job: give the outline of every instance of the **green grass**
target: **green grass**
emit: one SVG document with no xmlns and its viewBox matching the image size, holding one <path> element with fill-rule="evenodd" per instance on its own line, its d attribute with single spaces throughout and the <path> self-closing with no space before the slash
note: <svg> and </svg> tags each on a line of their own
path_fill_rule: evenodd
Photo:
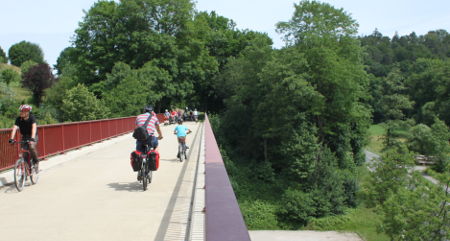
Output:
<svg viewBox="0 0 450 241">
<path fill-rule="evenodd" d="M 369 131 L 369 143 L 367 147 L 366 147 L 368 150 L 377 154 L 380 154 L 383 147 L 383 139 L 382 139 L 386 132 L 385 128 L 383 124 L 376 124 L 378 125 L 373 125 L 369 128 L 368 133 Z"/>
<path fill-rule="evenodd" d="M 375 213 L 373 209 L 362 206 L 355 209 L 348 209 L 344 215 L 326 217 L 318 219 L 311 221 L 305 229 L 312 230 L 310 229 L 323 231 L 328 230 L 347 232 L 354 232 L 367 241 L 389 241 L 389 237 L 385 234 L 377 232 L 377 227 L 381 222 L 381 217 Z"/>
</svg>

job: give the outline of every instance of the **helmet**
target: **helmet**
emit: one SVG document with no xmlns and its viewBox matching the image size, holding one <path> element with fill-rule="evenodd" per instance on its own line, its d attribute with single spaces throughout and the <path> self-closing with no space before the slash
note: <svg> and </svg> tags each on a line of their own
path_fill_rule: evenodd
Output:
<svg viewBox="0 0 450 241">
<path fill-rule="evenodd" d="M 144 108 L 144 112 L 152 112 L 153 111 L 153 107 L 151 106 L 147 106 L 145 107 Z"/>
<path fill-rule="evenodd" d="M 20 112 L 25 111 L 31 111 L 32 110 L 32 106 L 25 104 L 24 104 L 19 107 L 19 111 L 22 111 Z"/>
</svg>

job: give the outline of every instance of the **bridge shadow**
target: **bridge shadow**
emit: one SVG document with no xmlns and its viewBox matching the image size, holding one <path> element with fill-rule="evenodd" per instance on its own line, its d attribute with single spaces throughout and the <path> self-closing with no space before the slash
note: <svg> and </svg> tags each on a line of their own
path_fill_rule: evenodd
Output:
<svg viewBox="0 0 450 241">
<path fill-rule="evenodd" d="M 138 192 L 142 192 L 142 184 L 136 181 L 134 182 L 118 182 L 106 184 L 109 185 L 107 186 L 117 191 L 121 191 Z"/>
</svg>

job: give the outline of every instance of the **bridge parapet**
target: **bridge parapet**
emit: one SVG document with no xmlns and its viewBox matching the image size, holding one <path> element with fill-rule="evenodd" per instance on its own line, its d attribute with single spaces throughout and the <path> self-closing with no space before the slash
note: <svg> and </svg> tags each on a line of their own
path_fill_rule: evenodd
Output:
<svg viewBox="0 0 450 241">
<path fill-rule="evenodd" d="M 250 241 L 250 237 L 238 204 L 227 173 L 224 164 L 223 160 L 207 116 L 205 119 L 205 166 L 206 176 L 205 180 L 206 196 L 206 203 L 205 232 L 207 241 L 233 241 L 237 240 L 244 241 Z"/>
</svg>

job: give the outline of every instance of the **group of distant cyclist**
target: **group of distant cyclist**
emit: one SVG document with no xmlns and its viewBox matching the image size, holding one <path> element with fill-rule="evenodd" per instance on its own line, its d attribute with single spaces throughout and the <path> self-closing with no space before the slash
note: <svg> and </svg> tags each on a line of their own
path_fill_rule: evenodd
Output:
<svg viewBox="0 0 450 241">
<path fill-rule="evenodd" d="M 37 119 L 32 113 L 32 106 L 25 104 L 19 107 L 19 115 L 16 119 L 11 132 L 9 143 L 14 144 L 15 142 L 16 133 L 20 131 L 21 138 L 22 149 L 26 149 L 30 154 L 32 163 L 38 173 L 39 160 L 36 147 L 38 140 Z M 164 139 L 160 127 L 160 123 L 152 106 L 146 106 L 142 114 L 138 115 L 135 121 L 136 128 L 146 125 L 145 128 L 148 134 L 146 140 L 136 140 L 136 152 L 143 152 L 147 150 L 152 150 L 157 151 L 158 147 L 158 140 Z M 166 108 L 164 115 L 164 124 L 172 124 L 177 123 L 178 125 L 174 128 L 173 132 L 177 137 L 178 143 L 183 145 L 185 149 L 189 149 L 186 144 L 186 136 L 193 131 L 183 125 L 183 121 L 198 121 L 198 113 L 197 109 L 191 110 L 187 107 L 184 109 L 174 109 L 169 112 Z M 180 149 L 177 154 L 178 159 L 180 156 Z M 138 180 L 143 177 L 138 176 Z"/>
<path fill-rule="evenodd" d="M 166 108 L 164 115 L 164 123 L 165 125 L 174 124 L 179 122 L 179 120 L 184 121 L 193 121 L 197 122 L 198 120 L 198 113 L 197 109 L 191 110 L 187 107 L 183 110 L 184 109 L 173 109 L 170 111 Z"/>
</svg>

